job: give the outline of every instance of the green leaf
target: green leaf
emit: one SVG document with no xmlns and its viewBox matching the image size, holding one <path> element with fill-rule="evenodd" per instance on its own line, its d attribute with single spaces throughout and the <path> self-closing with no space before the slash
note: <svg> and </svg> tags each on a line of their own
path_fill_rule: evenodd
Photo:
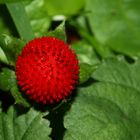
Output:
<svg viewBox="0 0 140 140">
<path fill-rule="evenodd" d="M 46 8 L 47 2 L 44 0 L 36 0 L 26 3 L 25 4 L 25 9 L 28 17 L 30 21 L 30 23 L 34 32 L 35 32 L 35 36 L 37 36 L 37 37 L 45 35 L 49 28 L 51 23 L 51 17 L 49 16 L 48 15 Z"/>
<path fill-rule="evenodd" d="M 125 114 L 122 113 L 118 106 L 111 102 L 105 99 L 100 98 L 93 95 L 86 95 L 86 93 L 79 93 L 78 96 L 73 104 L 71 109 L 67 114 L 64 120 L 65 122 L 65 126 L 67 129 L 64 138 L 64 140 L 83 140 L 87 139 L 102 140 L 131 140 L 132 137 L 127 127 L 130 123 L 128 119 L 126 118 Z"/>
<path fill-rule="evenodd" d="M 18 88 L 16 79 L 15 72 L 7 68 L 3 68 L 2 71 L 1 73 L 0 71 L 0 80 L 1 78 L 0 83 L 0 89 L 4 91 L 10 91 L 11 93 L 11 94 L 15 100 L 15 104 L 20 104 L 26 107 L 29 107 L 30 105 L 27 101 L 22 95 L 22 93 L 20 93 Z"/>
<path fill-rule="evenodd" d="M 71 46 L 74 51 L 76 52 L 78 59 L 80 63 L 86 63 L 92 65 L 99 63 L 99 59 L 95 52 L 95 51 L 92 46 L 87 43 L 87 42 L 83 40 L 78 42 L 77 42 L 73 44 L 71 45 L 73 46 Z"/>
<path fill-rule="evenodd" d="M 51 129 L 49 128 L 49 124 L 48 120 L 44 119 L 43 117 L 47 115 L 39 112 L 33 109 L 33 108 L 31 109 L 25 114 L 18 116 L 17 117 L 16 112 L 20 111 L 21 110 L 17 110 L 15 107 L 11 106 L 8 111 L 7 113 L 2 113 L 4 112 L 0 111 L 0 139 L 3 140 L 50 140 L 49 136 Z"/>
<path fill-rule="evenodd" d="M 0 83 L 0 89 L 4 91 L 9 91 L 14 85 L 16 81 L 15 76 L 15 75 L 14 71 L 11 70 L 7 68 L 3 68 L 1 72 L 0 73 L 0 80 L 1 78 Z"/>
<path fill-rule="evenodd" d="M 7 64 L 8 64 L 8 61 L 6 56 L 1 47 L 0 48 L 0 62 Z"/>
<path fill-rule="evenodd" d="M 93 77 L 97 80 L 102 82 L 100 83 L 102 87 L 102 88 L 99 89 L 101 90 L 100 94 L 104 94 L 100 96 L 103 96 L 110 97 L 110 100 L 115 101 L 120 107 L 130 118 L 134 119 L 139 122 L 140 122 L 140 113 L 139 109 L 140 105 L 138 101 L 140 98 L 140 82 L 139 84 L 140 78 L 139 73 L 140 63 L 140 59 L 138 59 L 136 63 L 131 65 L 126 63 L 127 62 L 122 62 L 115 59 L 108 59 L 101 64 L 103 65 L 100 65 L 93 75 Z M 98 90 L 100 85 L 99 86 L 98 84 L 96 90 Z M 105 95 L 103 91 L 107 92 L 106 93 L 106 95 Z M 113 91 L 115 91 L 115 94 L 113 94 Z M 120 99 L 119 97 L 120 95 Z"/>
<path fill-rule="evenodd" d="M 66 38 L 65 27 L 65 21 L 64 21 L 53 31 L 51 31 L 47 33 L 47 36 L 52 36 L 60 39 L 66 42 Z"/>
<path fill-rule="evenodd" d="M 88 12 L 89 10 L 88 19 L 89 17 L 90 26 L 95 36 L 100 43 L 106 47 L 110 47 L 116 51 L 124 53 L 128 55 L 140 55 L 140 39 L 139 41 L 140 31 L 139 25 L 140 23 L 140 15 L 139 17 L 140 10 L 139 6 L 140 2 L 139 0 L 127 0 L 129 1 L 124 0 L 120 1 L 104 0 L 87 0 L 86 9 Z"/>
<path fill-rule="evenodd" d="M 89 79 L 96 68 L 96 66 L 94 65 L 90 65 L 86 63 L 81 63 L 80 66 L 80 71 L 79 80 L 79 84 L 83 84 L 84 83 Z"/>
<path fill-rule="evenodd" d="M 140 84 L 140 78 L 139 74 L 140 64 L 140 58 L 133 64 L 129 64 L 124 61 L 120 61 L 116 59 L 111 58 L 107 59 L 101 63 L 93 74 L 93 78 L 98 81 L 97 82 L 88 86 L 83 88 L 79 88 L 78 96 L 72 106 L 71 110 L 67 114 L 65 118 L 65 126 L 67 129 L 65 136 L 65 139 L 70 139 L 68 140 L 77 139 L 82 140 L 86 139 L 105 140 L 140 140 L 140 135 L 139 131 L 140 127 Z"/>
<path fill-rule="evenodd" d="M 12 37 L 11 37 L 7 35 L 0 35 L 0 46 L 2 49 L 5 55 L 7 60 L 8 60 L 8 64 L 12 65 L 16 65 L 15 64 L 17 57 L 21 51 L 25 44 L 26 43 L 22 40 Z"/>
<path fill-rule="evenodd" d="M 51 19 L 50 15 L 49 17 L 46 8 L 46 1 L 44 0 L 22 0 L 22 4 L 24 4 L 26 13 L 26 15 L 31 25 L 32 29 L 33 30 L 36 37 L 39 37 L 45 35 L 45 34 L 48 30 L 50 26 L 52 17 Z M 10 34 L 14 35 L 18 33 L 14 30 L 16 29 L 14 25 L 14 24 L 9 16 L 7 9 L 4 5 L 1 5 L 0 12 L 0 30 L 1 34 L 7 34 L 12 35 Z"/>
<path fill-rule="evenodd" d="M 18 87 L 16 83 L 10 90 L 10 91 L 12 95 L 15 100 L 15 104 L 19 104 L 25 106 L 25 107 L 29 107 L 30 105 L 24 97 L 23 97 L 21 92 L 20 92 Z"/>
<path fill-rule="evenodd" d="M 20 37 L 26 40 L 30 40 L 34 38 L 34 34 L 32 30 L 31 26 L 26 14 L 24 6 L 21 2 L 16 2 L 18 3 L 8 3 L 6 4 L 9 11 L 14 22 L 17 29 L 19 33 Z"/>
<path fill-rule="evenodd" d="M 112 83 L 128 87 L 133 89 L 134 90 L 140 91 L 140 86 L 139 88 L 140 83 L 139 82 L 140 78 L 139 74 L 140 62 L 140 58 L 133 64 L 128 64 L 127 62 L 120 60 L 118 60 L 114 58 L 109 58 L 111 59 L 107 59 L 104 61 L 102 63 L 95 72 L 94 71 L 93 78 L 95 78 L 97 80 L 104 82 Z"/>
<path fill-rule="evenodd" d="M 64 15 L 68 16 L 70 15 L 77 14 L 80 9 L 84 7 L 85 1 L 86 0 L 75 0 L 77 1 L 73 0 L 56 0 L 58 1 L 54 0 L 47 0 L 46 4 L 47 2 L 47 5 L 46 6 L 48 14 L 52 16 L 55 15 Z"/>
</svg>

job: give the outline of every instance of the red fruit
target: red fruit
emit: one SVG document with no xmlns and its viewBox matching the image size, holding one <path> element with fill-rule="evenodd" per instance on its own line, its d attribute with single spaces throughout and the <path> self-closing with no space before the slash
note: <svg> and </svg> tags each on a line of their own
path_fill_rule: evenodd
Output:
<svg viewBox="0 0 140 140">
<path fill-rule="evenodd" d="M 59 102 L 59 101 L 64 99 L 69 95 L 70 95 L 72 90 L 73 90 L 75 85 L 77 84 L 79 71 L 78 61 L 76 55 L 70 47 L 62 41 L 56 38 L 52 37 L 43 37 L 41 38 L 37 38 L 29 42 L 23 49 L 21 53 L 18 57 L 16 64 L 16 74 L 18 82 L 18 83 L 21 88 L 30 98 L 36 100 L 34 101 L 40 102 L 44 104 L 49 104 Z"/>
</svg>

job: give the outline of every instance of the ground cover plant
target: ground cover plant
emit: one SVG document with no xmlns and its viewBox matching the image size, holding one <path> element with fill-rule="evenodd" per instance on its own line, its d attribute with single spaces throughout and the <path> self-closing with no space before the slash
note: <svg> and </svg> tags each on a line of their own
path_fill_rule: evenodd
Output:
<svg viewBox="0 0 140 140">
<path fill-rule="evenodd" d="M 21 0 L 0 0 L 0 140 L 140 140 L 140 15 L 140 0 L 119 0 L 117 1 L 109 0 Z"/>
</svg>

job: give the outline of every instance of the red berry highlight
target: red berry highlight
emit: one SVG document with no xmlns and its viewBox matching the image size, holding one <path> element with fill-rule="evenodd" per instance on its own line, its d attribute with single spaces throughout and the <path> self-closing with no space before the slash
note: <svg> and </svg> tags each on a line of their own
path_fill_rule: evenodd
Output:
<svg viewBox="0 0 140 140">
<path fill-rule="evenodd" d="M 45 104 L 49 104 L 56 103 L 64 99 L 71 94 L 74 88 L 78 81 L 79 68 L 78 64 L 78 60 L 75 53 L 74 52 L 67 44 L 60 40 L 56 38 L 52 37 L 44 37 L 40 38 L 37 38 L 33 40 L 30 41 L 23 49 L 20 55 L 18 56 L 16 64 L 16 75 L 18 83 L 21 88 L 21 90 L 25 92 L 29 97 L 37 102 L 39 102 Z"/>
</svg>

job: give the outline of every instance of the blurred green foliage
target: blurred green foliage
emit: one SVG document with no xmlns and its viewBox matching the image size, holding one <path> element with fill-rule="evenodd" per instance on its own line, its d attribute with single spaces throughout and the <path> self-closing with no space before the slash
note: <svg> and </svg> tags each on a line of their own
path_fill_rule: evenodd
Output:
<svg viewBox="0 0 140 140">
<path fill-rule="evenodd" d="M 83 140 L 87 139 L 104 140 L 140 140 L 140 124 L 140 106 L 139 102 L 140 98 L 140 57 L 140 41 L 139 37 L 140 31 L 140 0 L 123 0 L 119 1 L 105 0 L 20 0 L 0 0 L 0 89 L 2 93 L 13 98 L 15 103 L 19 108 L 12 105 L 6 113 L 1 105 L 0 118 L 0 139 L 4 140 L 4 138 L 10 139 L 25 140 L 36 139 L 40 140 L 45 139 Z M 35 37 L 39 37 L 43 36 L 53 36 L 70 43 L 70 47 L 76 52 L 79 62 L 80 70 L 79 79 L 79 83 L 71 96 L 54 108 L 50 105 L 49 116 L 50 125 L 49 127 L 47 117 L 42 112 L 41 107 L 45 111 L 46 106 L 40 107 L 37 112 L 38 105 L 29 102 L 28 98 L 23 96 L 17 84 L 15 72 L 15 65 L 17 57 L 20 53 L 27 41 Z M 29 111 L 24 111 L 23 106 L 30 108 L 34 105 L 34 109 L 30 109 Z M 3 106 L 4 101 L 10 107 L 10 103 L 5 100 L 0 98 Z M 62 134 L 57 135 L 58 130 Z"/>
</svg>

